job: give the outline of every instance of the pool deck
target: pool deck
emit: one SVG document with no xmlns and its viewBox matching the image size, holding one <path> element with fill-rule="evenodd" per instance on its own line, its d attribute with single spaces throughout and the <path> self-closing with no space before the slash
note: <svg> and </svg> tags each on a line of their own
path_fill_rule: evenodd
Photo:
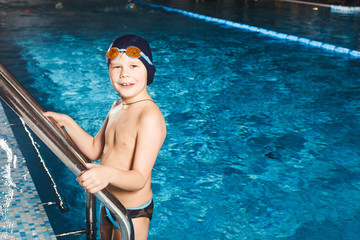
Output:
<svg viewBox="0 0 360 240">
<path fill-rule="evenodd" d="M 1 102 L 0 105 L 0 167 L 0 229 L 0 239 L 57 239 L 54 233 L 48 218 L 33 181 L 30 175 L 24 158 L 19 148 L 13 132 L 10 125 Z"/>
</svg>

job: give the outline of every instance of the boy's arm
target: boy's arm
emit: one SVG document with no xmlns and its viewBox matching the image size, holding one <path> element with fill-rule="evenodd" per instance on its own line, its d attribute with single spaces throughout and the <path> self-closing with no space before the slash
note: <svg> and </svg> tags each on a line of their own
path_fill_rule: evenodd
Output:
<svg viewBox="0 0 360 240">
<path fill-rule="evenodd" d="M 120 189 L 130 191 L 136 191 L 144 188 L 150 177 L 152 169 L 160 149 L 163 143 L 166 133 L 165 124 L 161 115 L 155 114 L 149 114 L 141 119 L 139 126 L 133 167 L 131 170 L 123 170 L 101 165 L 87 164 L 88 170 L 82 173 L 77 180 L 84 189 L 91 193 L 95 193 L 103 189 L 109 184 Z"/>
<path fill-rule="evenodd" d="M 98 134 L 94 137 L 90 135 L 79 126 L 70 116 L 63 114 L 52 112 L 44 112 L 44 116 L 53 118 L 60 126 L 65 128 L 66 131 L 78 147 L 90 160 L 95 161 L 100 158 L 103 150 L 105 140 L 104 139 L 104 135 L 105 127 L 107 123 L 107 117 L 104 124 Z"/>
</svg>

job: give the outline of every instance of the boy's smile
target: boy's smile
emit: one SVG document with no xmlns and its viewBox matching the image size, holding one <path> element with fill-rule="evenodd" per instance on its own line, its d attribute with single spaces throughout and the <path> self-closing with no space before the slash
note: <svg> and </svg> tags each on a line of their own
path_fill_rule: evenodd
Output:
<svg viewBox="0 0 360 240">
<path fill-rule="evenodd" d="M 121 88 L 125 89 L 129 89 L 133 87 L 135 84 L 133 83 L 126 82 L 118 84 L 122 87 Z"/>
<path fill-rule="evenodd" d="M 135 84 L 129 83 L 121 83 L 120 85 L 124 87 L 128 87 L 133 85 Z"/>
</svg>

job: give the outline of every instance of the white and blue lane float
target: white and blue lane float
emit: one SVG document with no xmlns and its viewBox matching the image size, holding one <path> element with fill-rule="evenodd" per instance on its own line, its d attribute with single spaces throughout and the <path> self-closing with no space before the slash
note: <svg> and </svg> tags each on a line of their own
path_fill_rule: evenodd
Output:
<svg viewBox="0 0 360 240">
<path fill-rule="evenodd" d="M 221 19 L 187 11 L 155 4 L 141 1 L 134 1 L 140 4 L 145 5 L 156 8 L 160 8 L 165 10 L 169 12 L 174 12 L 193 18 L 205 21 L 222 25 L 233 28 L 245 30 L 246 31 L 255 32 L 272 38 L 284 40 L 301 44 L 316 48 L 319 48 L 337 54 L 347 55 L 354 58 L 360 58 L 360 51 L 350 49 L 309 39 L 305 38 L 278 32 L 266 29 L 248 25 L 223 19 Z"/>
</svg>

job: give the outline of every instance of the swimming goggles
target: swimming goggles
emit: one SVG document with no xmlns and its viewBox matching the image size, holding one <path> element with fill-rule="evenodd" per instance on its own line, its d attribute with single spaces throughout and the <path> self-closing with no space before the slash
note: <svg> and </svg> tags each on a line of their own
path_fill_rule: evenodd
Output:
<svg viewBox="0 0 360 240">
<path fill-rule="evenodd" d="M 142 56 L 150 65 L 153 65 L 151 61 L 139 48 L 134 46 L 131 46 L 125 49 L 121 49 L 114 47 L 110 48 L 106 54 L 106 56 L 109 60 L 113 60 L 117 58 L 120 54 L 120 52 L 125 52 L 129 57 L 134 58 L 138 58 Z"/>
</svg>

